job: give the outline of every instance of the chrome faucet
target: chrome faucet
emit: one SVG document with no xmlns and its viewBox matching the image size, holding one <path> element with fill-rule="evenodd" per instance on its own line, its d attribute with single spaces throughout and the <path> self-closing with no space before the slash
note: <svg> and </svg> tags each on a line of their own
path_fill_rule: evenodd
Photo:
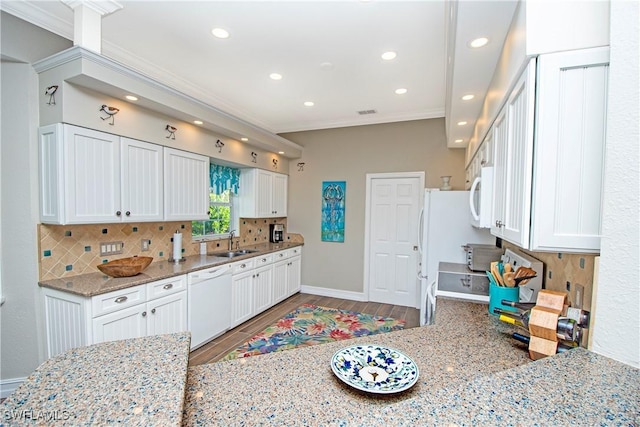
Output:
<svg viewBox="0 0 640 427">
<path fill-rule="evenodd" d="M 235 236 L 235 230 L 231 230 L 229 233 L 229 249 L 227 250 L 232 251 L 233 249 L 233 239 Z"/>
</svg>

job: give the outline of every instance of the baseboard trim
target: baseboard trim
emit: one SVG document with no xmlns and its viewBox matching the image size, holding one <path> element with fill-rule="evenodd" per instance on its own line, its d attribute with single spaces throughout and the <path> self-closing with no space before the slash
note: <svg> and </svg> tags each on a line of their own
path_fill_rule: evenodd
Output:
<svg viewBox="0 0 640 427">
<path fill-rule="evenodd" d="M 300 292 L 302 293 L 321 296 L 331 297 L 357 301 L 364 302 L 368 301 L 364 293 L 360 292 L 347 291 L 334 289 L 303 285 Z"/>
<path fill-rule="evenodd" d="M 17 378 L 4 380 L 0 380 L 0 398 L 6 398 L 15 391 L 18 387 L 20 385 L 26 380 L 26 376 L 22 378 Z"/>
</svg>

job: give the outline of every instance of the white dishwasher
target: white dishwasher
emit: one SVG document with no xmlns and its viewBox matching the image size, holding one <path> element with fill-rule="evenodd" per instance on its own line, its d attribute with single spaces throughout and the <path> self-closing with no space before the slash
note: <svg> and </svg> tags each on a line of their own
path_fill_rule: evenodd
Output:
<svg viewBox="0 0 640 427">
<path fill-rule="evenodd" d="M 187 277 L 188 289 L 188 328 L 192 335 L 191 340 L 191 349 L 198 347 L 214 338 L 229 329 L 231 322 L 231 303 L 232 269 L 230 263 L 213 268 L 189 273 Z"/>
</svg>

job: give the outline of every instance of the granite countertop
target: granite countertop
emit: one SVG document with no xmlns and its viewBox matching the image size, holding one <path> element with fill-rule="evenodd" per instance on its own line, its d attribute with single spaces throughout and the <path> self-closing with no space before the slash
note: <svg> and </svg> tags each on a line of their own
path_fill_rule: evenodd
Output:
<svg viewBox="0 0 640 427">
<path fill-rule="evenodd" d="M 103 343 L 74 349 L 45 361 L 1 404 L 2 414 L 1 425 L 14 425 L 36 424 L 43 425 L 177 425 L 181 424 L 191 334 L 185 333 L 162 335 Z"/>
<path fill-rule="evenodd" d="M 578 349 L 534 362 L 529 360 L 525 345 L 511 339 L 512 328 L 488 314 L 486 305 L 438 298 L 435 325 L 257 356 L 231 361 L 198 366 L 189 368 L 183 425 L 338 425 L 342 426 L 433 425 L 449 424 L 466 425 L 568 425 L 618 424 L 632 425 L 640 423 L 640 371 L 583 349 Z M 336 378 L 330 369 L 329 362 L 334 352 L 349 345 L 368 343 L 396 348 L 411 357 L 418 365 L 420 376 L 413 388 L 396 395 L 373 395 L 353 389 Z"/>
<path fill-rule="evenodd" d="M 640 370 L 580 348 L 533 362 L 529 360 L 525 345 L 511 339 L 513 328 L 488 314 L 486 305 L 438 298 L 434 325 L 188 368 L 189 333 L 166 335 L 104 343 L 72 350 L 45 362 L 1 405 L 3 420 L 8 425 L 32 424 L 105 425 L 308 425 L 312 426 L 467 425 L 640 425 Z M 374 395 L 356 390 L 337 379 L 328 365 L 335 351 L 353 344 L 374 344 L 396 348 L 413 358 L 421 372 L 418 381 L 411 389 L 393 395 Z"/>
<path fill-rule="evenodd" d="M 90 297 L 159 280 L 189 273 L 195 271 L 259 256 L 269 253 L 304 245 L 300 243 L 283 243 L 266 243 L 253 246 L 244 246 L 240 249 L 256 250 L 256 252 L 231 258 L 208 255 L 198 255 L 185 257 L 185 261 L 176 264 L 165 261 L 152 262 L 143 272 L 135 276 L 122 278 L 113 278 L 103 274 L 96 269 L 96 273 L 91 273 L 60 279 L 47 280 L 38 282 L 40 286 L 67 292 L 86 297 Z M 225 252 L 221 250 L 216 252 Z"/>
</svg>

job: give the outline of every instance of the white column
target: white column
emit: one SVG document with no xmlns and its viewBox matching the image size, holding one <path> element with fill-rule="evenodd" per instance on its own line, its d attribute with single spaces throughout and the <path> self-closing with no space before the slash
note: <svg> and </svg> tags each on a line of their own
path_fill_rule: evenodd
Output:
<svg viewBox="0 0 640 427">
<path fill-rule="evenodd" d="M 95 52 L 101 55 L 101 20 L 103 16 L 114 12 L 122 8 L 122 5 L 112 0 L 101 1 L 87 0 L 60 0 L 74 11 L 74 45 L 82 47 Z"/>
</svg>

